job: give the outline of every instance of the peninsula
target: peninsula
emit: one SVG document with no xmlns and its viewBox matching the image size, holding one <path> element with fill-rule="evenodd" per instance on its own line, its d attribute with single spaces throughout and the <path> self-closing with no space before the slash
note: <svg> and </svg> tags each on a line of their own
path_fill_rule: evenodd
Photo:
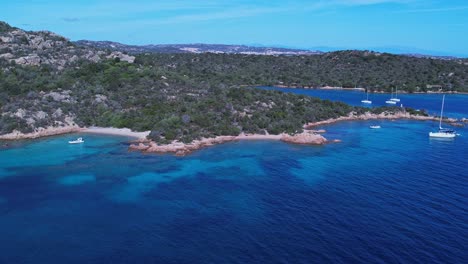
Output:
<svg viewBox="0 0 468 264">
<path fill-rule="evenodd" d="M 12 139 L 31 138 L 74 132 L 116 133 L 120 135 L 127 135 L 144 141 L 130 147 L 144 151 L 186 153 L 203 146 L 234 140 L 253 139 L 270 139 L 302 144 L 322 144 L 329 142 L 323 136 L 307 130 L 307 125 L 334 120 L 348 120 L 364 116 L 407 118 L 426 114 L 396 107 L 363 108 L 301 95 L 256 89 L 254 85 L 317 86 L 343 87 L 350 83 L 356 83 L 355 77 L 360 76 L 366 80 L 359 84 L 372 86 L 381 89 L 388 89 L 397 82 L 405 82 L 407 88 L 423 87 L 435 78 L 451 85 L 451 90 L 468 91 L 468 67 L 463 60 L 442 60 L 401 56 L 371 52 L 350 51 L 295 55 L 272 55 L 193 53 L 174 54 L 168 53 L 130 53 L 71 42 L 63 37 L 48 31 L 25 31 L 0 21 L 0 139 Z M 397 71 L 405 65 L 411 68 L 413 75 L 409 76 Z"/>
</svg>

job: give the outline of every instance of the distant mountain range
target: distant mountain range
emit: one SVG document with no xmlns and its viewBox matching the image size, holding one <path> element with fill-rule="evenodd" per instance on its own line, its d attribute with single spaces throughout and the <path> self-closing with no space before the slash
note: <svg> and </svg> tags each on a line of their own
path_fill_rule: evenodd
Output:
<svg viewBox="0 0 468 264">
<path fill-rule="evenodd" d="M 324 52 L 318 51 L 286 48 L 266 47 L 258 47 L 242 45 L 209 44 L 169 44 L 147 45 L 129 45 L 108 41 L 100 41 L 78 40 L 80 41 L 73 42 L 79 46 L 83 46 L 125 52 L 132 54 L 145 53 L 216 53 L 239 54 L 266 55 L 314 55 L 321 54 Z"/>
<path fill-rule="evenodd" d="M 210 44 L 161 44 L 139 45 L 130 45 L 109 41 L 102 41 L 81 40 L 73 42 L 79 46 L 125 52 L 130 54 L 151 53 L 215 53 L 238 54 L 265 55 L 318 55 L 330 52 L 345 50 L 345 48 L 318 47 L 309 49 L 301 49 L 282 47 L 251 46 L 247 45 Z M 436 53 L 429 51 L 398 47 L 383 47 L 379 48 L 369 48 L 369 50 L 419 58 L 427 58 L 447 60 L 456 60 L 461 58 L 455 56 L 437 55 L 431 55 Z"/>
</svg>

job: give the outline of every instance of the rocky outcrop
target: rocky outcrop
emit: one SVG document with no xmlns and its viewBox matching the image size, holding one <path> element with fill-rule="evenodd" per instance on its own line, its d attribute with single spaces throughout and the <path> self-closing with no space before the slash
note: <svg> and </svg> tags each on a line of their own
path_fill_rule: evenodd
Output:
<svg viewBox="0 0 468 264">
<path fill-rule="evenodd" d="M 204 138 L 200 140 L 195 140 L 189 143 L 184 143 L 176 141 L 168 144 L 159 145 L 155 142 L 147 140 L 139 140 L 129 146 L 129 150 L 136 151 L 140 151 L 148 153 L 173 153 L 178 156 L 183 156 L 199 149 L 217 144 L 240 140 L 280 140 L 284 142 L 297 144 L 320 145 L 327 143 L 327 139 L 321 135 L 308 132 L 304 132 L 299 134 L 293 135 L 284 134 L 274 135 L 246 134 L 241 134 L 237 136 L 220 136 L 213 138 Z"/>
<path fill-rule="evenodd" d="M 301 134 L 291 135 L 283 135 L 280 140 L 289 143 L 300 144 L 317 145 L 321 145 L 327 143 L 327 139 L 321 135 L 309 133 L 299 133 Z"/>
<path fill-rule="evenodd" d="M 26 31 L 16 28 L 11 27 L 3 21 L 0 27 L 4 30 L 0 30 L 0 58 L 22 65 L 27 65 L 38 66 L 44 64 L 51 65 L 59 69 L 63 69 L 68 65 L 81 59 L 97 62 L 106 59 L 118 58 L 122 61 L 133 63 L 136 57 L 116 51 L 113 52 L 100 50 L 90 47 L 78 47 L 67 39 L 54 33 L 47 31 Z"/>
<path fill-rule="evenodd" d="M 131 63 L 133 63 L 135 59 L 135 57 L 133 56 L 122 53 L 122 52 L 115 51 L 110 54 L 111 55 L 106 56 L 106 58 L 111 59 L 119 58 L 121 61 L 125 61 Z"/>
</svg>

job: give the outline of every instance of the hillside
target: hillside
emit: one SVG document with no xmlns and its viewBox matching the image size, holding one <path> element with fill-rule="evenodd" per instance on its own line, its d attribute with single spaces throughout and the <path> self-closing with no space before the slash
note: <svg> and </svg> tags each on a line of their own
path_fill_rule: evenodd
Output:
<svg viewBox="0 0 468 264">
<path fill-rule="evenodd" d="M 79 46 L 103 49 L 125 52 L 130 54 L 151 53 L 215 53 L 238 54 L 265 55 L 313 55 L 320 54 L 323 52 L 315 51 L 296 49 L 281 48 L 269 47 L 257 47 L 242 45 L 203 44 L 170 44 L 148 45 L 129 45 L 108 41 L 97 41 L 82 40 L 74 42 L 77 46 Z"/>
<path fill-rule="evenodd" d="M 439 85 L 444 90 L 468 92 L 468 63 L 463 61 L 440 60 L 402 56 L 383 53 L 355 51 L 340 51 L 311 56 L 261 56 L 234 54 L 161 54 L 137 55 L 136 63 L 158 67 L 171 71 L 177 71 L 200 81 L 212 82 L 221 82 L 228 85 L 279 85 L 295 87 L 322 87 L 326 86 L 343 87 L 365 87 L 373 91 L 390 91 L 392 87 L 398 87 L 399 91 L 420 92 L 437 90 Z"/>
</svg>

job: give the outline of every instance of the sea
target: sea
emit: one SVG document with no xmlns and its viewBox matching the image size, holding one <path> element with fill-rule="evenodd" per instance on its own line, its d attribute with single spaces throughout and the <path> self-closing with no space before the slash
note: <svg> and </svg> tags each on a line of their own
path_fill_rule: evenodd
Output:
<svg viewBox="0 0 468 264">
<path fill-rule="evenodd" d="M 438 122 L 396 120 L 344 122 L 325 126 L 327 138 L 342 141 L 322 146 L 302 146 L 273 141 L 240 141 L 209 147 L 184 157 L 127 151 L 129 137 L 73 134 L 13 142 L 0 142 L 0 263 L 280 263 L 466 263 L 468 256 L 468 127 L 455 127 L 460 136 L 450 140 L 430 139 L 427 134 L 438 127 Z M 442 95 L 401 95 L 402 103 L 419 108 L 435 104 L 429 111 L 438 112 Z M 447 116 L 468 116 L 468 95 L 450 95 L 446 97 Z M 346 98 L 347 102 L 361 100 L 363 93 L 309 90 L 300 92 L 326 93 L 320 97 L 336 100 Z M 84 137 L 85 144 L 70 145 L 66 142 L 80 136 Z M 376 95 L 371 100 L 377 102 L 386 95 Z M 380 125 L 382 129 L 369 129 L 370 125 Z"/>
<path fill-rule="evenodd" d="M 418 110 L 426 110 L 429 115 L 440 116 L 441 105 L 442 101 L 442 94 L 435 93 L 431 94 L 409 94 L 405 93 L 396 95 L 401 101 L 394 105 L 389 105 L 384 102 L 395 96 L 395 94 L 383 93 L 369 93 L 369 100 L 373 102 L 371 105 L 361 103 L 361 100 L 367 99 L 366 93 L 358 90 L 342 90 L 338 89 L 334 90 L 321 89 L 285 88 L 271 86 L 263 86 L 257 88 L 267 90 L 273 90 L 310 96 L 333 101 L 341 101 L 354 106 L 373 107 L 386 106 L 409 107 Z M 453 118 L 468 118 L 468 94 L 446 94 L 446 98 L 444 110 L 444 115 Z"/>
</svg>

